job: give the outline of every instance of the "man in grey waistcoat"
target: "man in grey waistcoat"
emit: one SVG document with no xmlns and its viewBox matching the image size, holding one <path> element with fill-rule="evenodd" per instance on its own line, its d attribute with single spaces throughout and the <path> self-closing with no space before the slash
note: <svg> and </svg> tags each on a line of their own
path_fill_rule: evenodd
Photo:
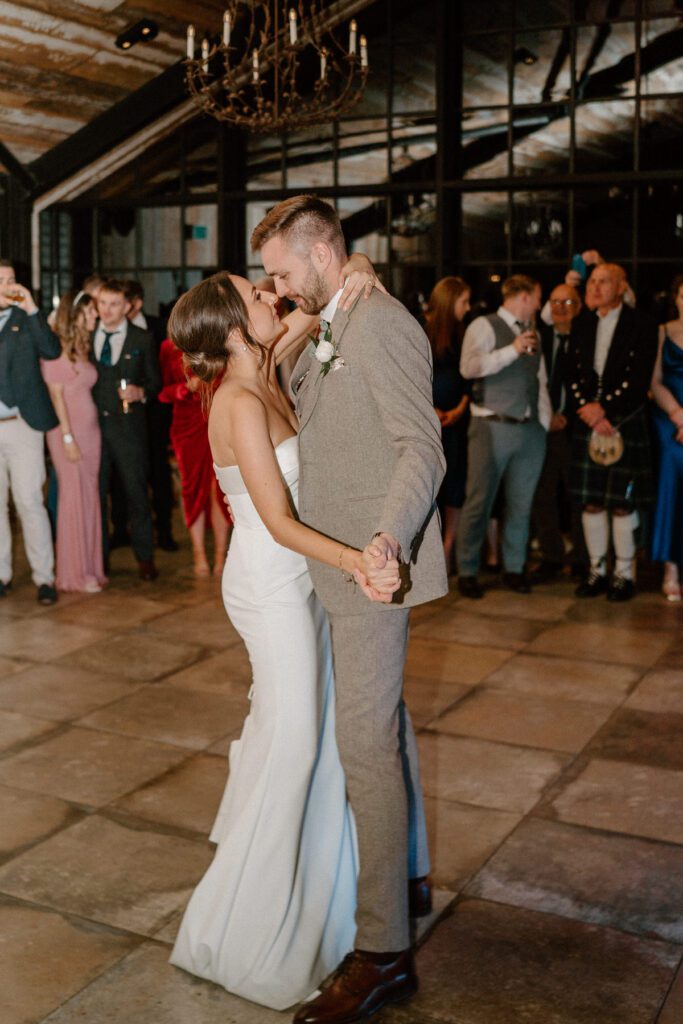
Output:
<svg viewBox="0 0 683 1024">
<path fill-rule="evenodd" d="M 503 302 L 496 313 L 476 319 L 468 327 L 463 340 L 460 369 L 464 378 L 474 380 L 471 402 L 471 418 L 468 436 L 468 470 L 465 502 L 461 513 L 457 538 L 458 586 L 462 596 L 476 600 L 484 596 L 477 577 L 487 526 L 499 487 L 503 485 L 504 519 L 502 539 L 503 583 L 518 593 L 530 593 L 530 587 L 525 568 L 531 508 L 546 449 L 546 433 L 551 417 L 546 371 L 533 321 L 540 307 L 540 284 L 527 276 L 515 275 L 505 281 L 502 287 Z"/>
<path fill-rule="evenodd" d="M 315 196 L 298 196 L 277 205 L 257 227 L 251 240 L 280 296 L 294 299 L 305 313 L 321 315 L 321 350 L 312 342 L 299 358 L 291 379 L 300 423 L 299 516 L 304 523 L 347 544 L 366 551 L 366 559 L 378 568 L 396 557 L 401 563 L 401 585 L 390 604 L 369 604 L 357 586 L 337 570 L 309 561 L 314 587 L 330 618 L 337 696 L 337 740 L 358 832 L 359 860 L 356 949 L 346 957 L 322 995 L 302 1006 L 294 1017 L 297 1024 L 342 1024 L 363 1019 L 390 1002 L 410 996 L 417 989 L 409 932 L 409 876 L 418 886 L 429 869 L 415 737 L 402 695 L 410 607 L 436 598 L 447 592 L 447 579 L 435 500 L 445 469 L 439 424 L 432 406 L 430 347 L 422 329 L 399 302 L 377 290 L 348 311 L 338 308 L 340 271 L 347 259 L 341 225 L 333 208 Z"/>
</svg>

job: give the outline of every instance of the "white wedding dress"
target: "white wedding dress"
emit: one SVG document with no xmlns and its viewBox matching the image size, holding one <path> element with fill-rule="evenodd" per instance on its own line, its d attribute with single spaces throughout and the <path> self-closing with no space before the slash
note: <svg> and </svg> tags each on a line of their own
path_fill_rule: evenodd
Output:
<svg viewBox="0 0 683 1024">
<path fill-rule="evenodd" d="M 231 743 L 229 779 L 210 838 L 218 844 L 213 862 L 195 890 L 186 910 L 171 958 L 173 964 L 255 1002 L 281 1011 L 308 997 L 354 946 L 357 861 L 354 822 L 346 801 L 344 778 L 335 741 L 334 687 L 328 620 L 314 593 L 304 557 L 276 544 L 260 520 L 237 467 L 215 467 L 219 484 L 229 498 L 235 524 L 221 589 L 227 613 L 247 645 L 253 672 L 252 702 L 240 739 Z M 275 449 L 286 486 L 296 506 L 298 478 L 298 441 L 292 436 Z"/>
</svg>

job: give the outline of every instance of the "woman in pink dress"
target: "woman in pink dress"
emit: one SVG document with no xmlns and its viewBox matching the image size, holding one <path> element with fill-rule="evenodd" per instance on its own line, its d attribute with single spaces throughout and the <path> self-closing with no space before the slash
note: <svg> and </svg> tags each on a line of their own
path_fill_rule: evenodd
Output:
<svg viewBox="0 0 683 1024">
<path fill-rule="evenodd" d="M 107 581 L 103 570 L 102 533 L 99 490 L 99 473 L 101 441 L 97 412 L 91 393 L 97 378 L 96 367 L 89 361 L 90 339 L 97 317 L 96 303 L 88 293 L 71 293 L 63 295 L 58 308 L 54 328 L 61 341 L 63 355 L 55 360 L 42 362 L 42 371 L 60 424 L 47 433 L 47 442 L 58 479 L 56 585 L 62 591 L 99 592 Z"/>
</svg>

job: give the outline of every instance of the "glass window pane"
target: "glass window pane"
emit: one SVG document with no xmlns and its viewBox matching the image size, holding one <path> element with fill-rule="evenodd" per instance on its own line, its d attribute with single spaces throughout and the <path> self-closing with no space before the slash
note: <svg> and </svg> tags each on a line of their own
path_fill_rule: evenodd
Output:
<svg viewBox="0 0 683 1024">
<path fill-rule="evenodd" d="M 352 114 L 357 117 L 376 115 L 385 116 L 387 111 L 390 53 L 386 32 L 377 34 L 373 32 L 368 35 L 369 72 L 364 93 L 360 100 L 352 109 Z M 357 18 L 359 35 L 365 31 L 361 12 Z"/>
<path fill-rule="evenodd" d="M 109 208 L 101 210 L 101 225 L 100 229 L 102 269 L 110 272 L 116 267 L 128 269 L 134 269 L 136 262 L 136 226 L 135 209 L 124 207 L 120 208 Z"/>
<path fill-rule="evenodd" d="M 435 273 L 433 267 L 416 266 L 404 264 L 393 265 L 390 281 L 388 287 L 392 295 L 396 296 L 406 307 L 413 316 L 422 324 L 424 323 L 424 308 L 435 283 Z"/>
<path fill-rule="evenodd" d="M 563 105 L 555 108 L 520 109 L 514 110 L 515 142 L 513 148 L 513 173 L 519 175 L 567 173 L 569 165 L 570 139 L 570 122 Z"/>
<path fill-rule="evenodd" d="M 672 319 L 676 319 L 678 315 L 671 302 L 671 289 L 674 279 L 680 272 L 680 264 L 656 260 L 644 262 L 639 262 L 635 287 L 639 308 L 649 312 L 656 320 L 658 324 L 664 323 Z"/>
<path fill-rule="evenodd" d="M 639 190 L 639 255 L 647 257 L 662 257 L 676 258 L 683 261 L 683 190 L 679 183 L 661 182 L 642 186 Z"/>
<path fill-rule="evenodd" d="M 517 27 L 523 27 L 541 24 L 546 25 L 569 20 L 570 12 L 570 0 L 544 0 L 543 4 L 535 0 L 517 0 L 514 5 Z"/>
<path fill-rule="evenodd" d="M 462 198 L 463 248 L 463 259 L 492 261 L 507 258 L 507 236 L 509 231 L 508 192 L 478 192 L 476 193 L 464 193 Z"/>
<path fill-rule="evenodd" d="M 178 266 L 182 263 L 181 248 L 181 208 L 177 206 L 142 208 L 140 212 L 141 266 L 151 267 Z"/>
<path fill-rule="evenodd" d="M 646 72 L 641 79 L 641 95 L 664 93 L 683 92 L 683 54 L 681 44 L 681 20 L 680 16 L 676 19 L 658 19 L 645 22 L 642 27 L 641 50 L 641 65 Z"/>
<path fill-rule="evenodd" d="M 425 5 L 411 4 L 402 10 L 394 4 L 393 31 L 393 92 L 392 103 L 394 112 L 436 110 L 436 38 L 435 5 L 430 3 Z"/>
<path fill-rule="evenodd" d="M 211 118 L 203 118 L 187 126 L 185 140 L 185 184 L 186 190 L 192 193 L 215 193 L 217 186 L 217 125 Z"/>
<path fill-rule="evenodd" d="M 334 180 L 333 125 L 322 125 L 299 132 L 290 134 L 287 139 L 287 184 L 289 188 L 300 188 L 307 191 L 322 187 L 333 186 Z"/>
<path fill-rule="evenodd" d="M 683 95 L 655 100 L 641 101 L 640 150 L 640 166 L 642 170 L 680 167 L 683 163 Z"/>
<path fill-rule="evenodd" d="M 436 239 L 435 235 L 436 219 L 436 195 L 429 192 L 394 196 L 392 201 L 391 240 L 392 258 L 395 262 L 409 264 L 434 263 L 436 259 Z"/>
<path fill-rule="evenodd" d="M 388 261 L 387 216 L 385 200 L 372 197 L 340 197 L 337 201 L 337 209 L 342 225 L 349 253 L 357 251 L 364 252 L 378 269 Z"/>
<path fill-rule="evenodd" d="M 463 112 L 462 136 L 464 177 L 476 179 L 505 176 L 508 172 L 508 110 L 493 109 Z"/>
<path fill-rule="evenodd" d="M 633 59 L 635 52 L 635 27 L 633 22 L 613 23 L 607 32 L 602 25 L 578 28 L 576 48 L 576 68 L 577 78 L 580 83 L 580 93 L 585 98 L 600 96 L 607 98 L 614 96 L 630 96 L 635 94 L 634 64 Z"/>
<path fill-rule="evenodd" d="M 533 260 L 541 262 L 568 256 L 568 199 L 566 191 L 513 192 L 513 220 L 512 261 Z"/>
<path fill-rule="evenodd" d="M 575 4 L 575 14 L 577 21 L 594 22 L 611 22 L 614 16 L 614 11 L 611 0 L 587 0 L 586 4 Z M 636 5 L 637 0 L 621 0 L 619 11 L 619 17 L 634 17 Z"/>
<path fill-rule="evenodd" d="M 495 33 L 490 35 L 475 36 L 464 40 L 463 49 L 463 103 L 465 107 L 503 105 L 509 102 L 507 71 L 510 55 L 511 40 L 508 34 Z"/>
<path fill-rule="evenodd" d="M 560 30 L 518 33 L 515 37 L 513 58 L 514 64 L 514 80 L 513 91 L 515 104 L 532 104 L 565 98 L 570 90 L 570 35 L 568 29 Z"/>
<path fill-rule="evenodd" d="M 433 118 L 416 118 L 410 119 L 400 118 L 394 119 L 392 131 L 393 140 L 392 153 L 392 174 L 399 179 L 408 176 L 413 180 L 419 179 L 424 175 L 434 179 L 434 160 L 436 153 L 436 128 Z"/>
<path fill-rule="evenodd" d="M 141 271 L 137 276 L 145 291 L 144 309 L 152 315 L 164 317 L 168 316 L 173 305 L 182 292 L 180 271 L 172 271 Z"/>
<path fill-rule="evenodd" d="M 575 166 L 577 171 L 633 170 L 633 160 L 634 102 L 627 100 L 605 102 L 603 101 L 587 103 L 577 108 L 575 122 L 575 137 L 576 143 Z"/>
<path fill-rule="evenodd" d="M 217 207 L 213 204 L 188 206 L 185 211 L 185 263 L 189 265 L 208 267 L 214 267 L 217 262 Z"/>
<path fill-rule="evenodd" d="M 605 259 L 622 262 L 631 258 L 633 239 L 633 198 L 631 186 L 607 185 L 597 185 L 586 187 L 576 187 L 574 191 L 575 225 L 575 248 L 579 253 L 589 249 L 597 249 Z"/>
<path fill-rule="evenodd" d="M 385 119 L 342 121 L 339 126 L 339 142 L 338 179 L 340 185 L 360 185 L 385 182 L 388 177 L 388 144 L 387 123 Z"/>
<path fill-rule="evenodd" d="M 257 265 L 260 261 L 259 256 L 252 254 L 250 241 L 253 231 L 272 206 L 276 205 L 276 201 L 272 200 L 264 200 L 260 201 L 247 203 L 246 207 L 245 228 L 245 252 L 250 265 Z"/>
<path fill-rule="evenodd" d="M 283 184 L 282 171 L 282 142 L 279 137 L 271 136 L 248 135 L 247 142 L 247 190 L 282 188 Z"/>
</svg>

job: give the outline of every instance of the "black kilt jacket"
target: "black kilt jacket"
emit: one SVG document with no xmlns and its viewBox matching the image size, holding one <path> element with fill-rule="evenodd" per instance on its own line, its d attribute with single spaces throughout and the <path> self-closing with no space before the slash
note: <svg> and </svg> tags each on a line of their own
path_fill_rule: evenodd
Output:
<svg viewBox="0 0 683 1024">
<path fill-rule="evenodd" d="M 657 350 L 657 324 L 646 314 L 622 304 L 601 381 L 594 369 L 594 360 L 598 319 L 595 313 L 581 318 L 573 325 L 571 350 L 568 355 L 566 381 L 568 413 L 575 415 L 582 406 L 595 401 L 600 402 L 610 423 L 621 431 L 625 450 L 620 460 L 608 468 L 593 463 L 588 454 L 588 443 L 592 431 L 577 417 L 574 424 L 573 439 L 572 493 L 577 502 L 608 507 L 645 506 L 653 500 L 654 487 L 648 417 L 648 393 Z"/>
</svg>

